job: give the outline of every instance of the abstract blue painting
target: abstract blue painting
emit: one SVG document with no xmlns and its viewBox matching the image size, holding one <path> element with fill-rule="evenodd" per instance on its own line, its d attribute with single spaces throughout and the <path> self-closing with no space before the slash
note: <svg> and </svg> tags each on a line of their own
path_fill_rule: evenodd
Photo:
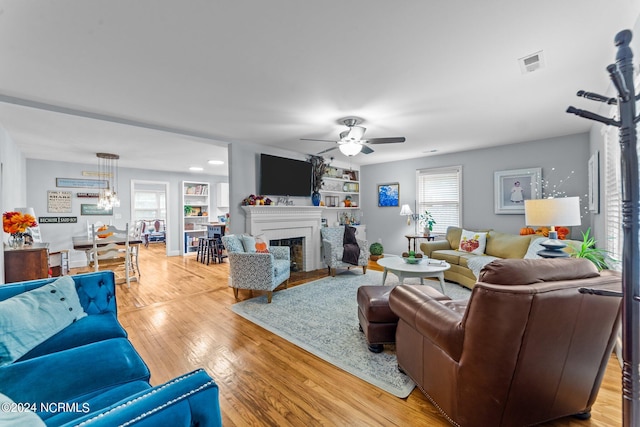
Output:
<svg viewBox="0 0 640 427">
<path fill-rule="evenodd" d="M 394 183 L 392 184 L 384 184 L 378 185 L 378 206 L 383 207 L 399 207 L 399 183 Z"/>
</svg>

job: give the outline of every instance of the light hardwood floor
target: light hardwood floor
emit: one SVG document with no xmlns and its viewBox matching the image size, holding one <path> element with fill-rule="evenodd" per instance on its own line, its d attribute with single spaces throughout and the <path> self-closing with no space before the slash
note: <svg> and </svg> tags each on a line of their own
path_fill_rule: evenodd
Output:
<svg viewBox="0 0 640 427">
<path fill-rule="evenodd" d="M 147 248 L 141 247 L 140 262 L 142 273 L 139 283 L 131 282 L 131 289 L 121 285 L 117 288 L 118 316 L 133 344 L 150 368 L 152 384 L 156 385 L 202 366 L 219 384 L 223 423 L 227 426 L 449 426 L 447 422 L 417 388 L 405 399 L 399 399 L 341 370 L 233 313 L 229 308 L 235 302 L 232 290 L 227 286 L 228 263 L 205 265 L 195 261 L 195 257 L 164 257 L 164 245 L 152 244 Z M 568 417 L 543 426 L 621 426 L 621 371 L 616 358 L 612 356 L 590 420 L 582 422 Z M 290 283 L 290 287 L 326 275 L 326 269 L 307 274 L 296 275 Z M 251 292 L 240 290 L 240 299 L 251 298 Z M 277 290 L 272 300 L 277 304 Z"/>
</svg>

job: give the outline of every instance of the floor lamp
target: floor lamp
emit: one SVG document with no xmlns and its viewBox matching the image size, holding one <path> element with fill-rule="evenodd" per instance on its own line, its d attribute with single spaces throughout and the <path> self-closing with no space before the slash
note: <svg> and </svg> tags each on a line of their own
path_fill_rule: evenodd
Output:
<svg viewBox="0 0 640 427">
<path fill-rule="evenodd" d="M 540 256 L 546 258 L 560 258 L 569 256 L 570 255 L 562 249 L 568 245 L 558 238 L 557 232 L 554 225 L 571 226 L 581 225 L 580 210 L 580 201 L 579 197 L 566 197 L 564 198 L 551 198 L 545 199 L 525 200 L 525 223 L 529 226 L 550 226 L 550 231 L 547 239 L 540 244 L 545 248 L 537 253 Z"/>
</svg>

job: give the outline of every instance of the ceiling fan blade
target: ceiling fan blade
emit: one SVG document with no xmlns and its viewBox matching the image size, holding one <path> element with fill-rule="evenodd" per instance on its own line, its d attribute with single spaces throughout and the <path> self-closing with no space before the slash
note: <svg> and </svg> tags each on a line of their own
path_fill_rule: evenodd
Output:
<svg viewBox="0 0 640 427">
<path fill-rule="evenodd" d="M 330 142 L 334 143 L 337 141 L 333 140 L 315 139 L 302 138 L 299 140 L 308 141 L 313 141 L 326 142 Z"/>
<path fill-rule="evenodd" d="M 374 150 L 369 147 L 365 145 L 363 145 L 361 151 L 361 153 L 366 154 L 370 154 L 374 152 Z"/>
<path fill-rule="evenodd" d="M 370 138 L 366 140 L 366 143 L 373 144 L 397 143 L 402 143 L 406 141 L 406 137 L 388 137 L 386 138 Z"/>
<path fill-rule="evenodd" d="M 331 151 L 336 149 L 337 148 L 339 147 L 335 146 L 334 147 L 318 152 L 317 155 L 320 155 Z"/>
</svg>

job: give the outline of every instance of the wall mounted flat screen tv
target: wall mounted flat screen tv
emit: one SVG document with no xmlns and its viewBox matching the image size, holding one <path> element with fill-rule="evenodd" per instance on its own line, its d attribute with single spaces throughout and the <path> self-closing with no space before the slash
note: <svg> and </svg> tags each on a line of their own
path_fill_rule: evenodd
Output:
<svg viewBox="0 0 640 427">
<path fill-rule="evenodd" d="M 309 197 L 311 193 L 312 167 L 310 162 L 285 158 L 266 154 L 261 154 L 260 163 L 260 189 L 259 194 L 264 195 L 287 196 L 300 196 Z"/>
</svg>

